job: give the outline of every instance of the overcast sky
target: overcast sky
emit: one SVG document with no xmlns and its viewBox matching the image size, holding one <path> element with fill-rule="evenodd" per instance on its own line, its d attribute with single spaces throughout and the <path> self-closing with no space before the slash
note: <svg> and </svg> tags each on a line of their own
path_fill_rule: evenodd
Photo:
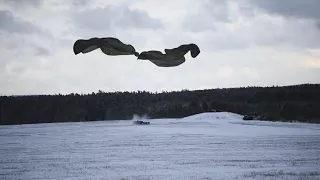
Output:
<svg viewBox="0 0 320 180">
<path fill-rule="evenodd" d="M 286 85 L 305 83 L 320 83 L 320 19 L 320 0 L 175 0 L 70 0 L 66 1 L 58 0 L 0 0 L 0 95 L 30 94 L 85 93 L 96 92 L 100 89 L 104 91 L 133 91 L 142 90 L 153 91 L 191 89 L 202 89 L 230 87 Z M 135 56 L 108 56 L 97 50 L 87 54 L 74 55 L 72 48 L 75 41 L 79 38 L 90 38 L 93 37 L 115 37 L 127 44 L 132 44 L 138 52 L 155 49 L 164 52 L 164 48 L 173 48 L 185 43 L 196 43 L 202 51 L 197 58 L 191 58 L 190 54 L 186 54 L 186 62 L 178 67 L 166 68 L 158 67 L 148 61 L 138 61 Z"/>
</svg>

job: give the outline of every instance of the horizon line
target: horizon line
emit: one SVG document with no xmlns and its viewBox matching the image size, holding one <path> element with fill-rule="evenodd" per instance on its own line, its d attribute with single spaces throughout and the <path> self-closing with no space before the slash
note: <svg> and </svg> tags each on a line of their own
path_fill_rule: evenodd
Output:
<svg viewBox="0 0 320 180">
<path fill-rule="evenodd" d="M 304 83 L 300 84 L 281 85 L 277 85 L 255 86 L 244 86 L 224 87 L 211 88 L 195 89 L 188 89 L 172 90 L 152 91 L 144 90 L 124 91 L 118 90 L 120 91 L 104 91 L 100 89 L 97 90 L 97 92 L 79 93 L 79 92 L 59 93 L 51 94 L 53 93 L 43 94 L 26 94 L 8 95 L 0 95 L 0 97 L 12 97 L 31 96 L 53 96 L 60 95 L 64 96 L 73 95 L 89 95 L 103 93 L 137 93 L 141 92 L 154 94 L 171 93 L 189 91 L 189 92 L 196 91 L 216 90 L 223 89 L 232 89 L 251 88 L 264 88 L 283 87 L 301 86 L 304 85 L 320 85 L 320 83 Z"/>
</svg>

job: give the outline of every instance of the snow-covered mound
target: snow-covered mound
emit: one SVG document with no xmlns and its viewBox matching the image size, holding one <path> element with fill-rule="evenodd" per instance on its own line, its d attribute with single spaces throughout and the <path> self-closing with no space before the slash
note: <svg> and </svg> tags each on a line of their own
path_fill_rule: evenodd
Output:
<svg viewBox="0 0 320 180">
<path fill-rule="evenodd" d="M 243 115 L 238 114 L 229 112 L 208 112 L 206 113 L 202 113 L 194 115 L 188 116 L 181 119 L 184 120 L 191 120 L 195 121 L 200 120 L 220 120 L 224 122 L 242 121 Z"/>
</svg>

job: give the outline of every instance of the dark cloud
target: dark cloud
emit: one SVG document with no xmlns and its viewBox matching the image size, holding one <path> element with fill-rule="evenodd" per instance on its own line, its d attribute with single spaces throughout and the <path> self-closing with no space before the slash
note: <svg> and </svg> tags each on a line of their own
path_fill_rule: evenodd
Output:
<svg viewBox="0 0 320 180">
<path fill-rule="evenodd" d="M 249 0 L 251 4 L 267 11 L 270 13 L 281 15 L 289 17 L 303 18 L 310 19 L 320 19 L 320 11 L 319 9 L 320 5 L 320 1 L 318 0 Z"/>
<path fill-rule="evenodd" d="M 140 10 L 133 10 L 128 8 L 128 7 L 107 5 L 109 6 L 101 8 L 89 9 L 81 11 L 77 11 L 77 12 L 73 14 L 72 20 L 76 27 L 86 29 L 96 30 L 100 30 L 105 31 L 114 27 L 125 28 L 148 28 L 155 29 L 162 28 L 163 26 L 161 21 L 150 17 L 147 12 Z"/>
<path fill-rule="evenodd" d="M 38 28 L 38 27 L 31 23 L 20 18 L 14 16 L 12 12 L 6 10 L 2 10 L 1 12 L 0 10 L 0 30 L 6 31 L 10 33 L 24 33 L 22 34 L 29 33 L 33 33 L 42 31 Z"/>
</svg>

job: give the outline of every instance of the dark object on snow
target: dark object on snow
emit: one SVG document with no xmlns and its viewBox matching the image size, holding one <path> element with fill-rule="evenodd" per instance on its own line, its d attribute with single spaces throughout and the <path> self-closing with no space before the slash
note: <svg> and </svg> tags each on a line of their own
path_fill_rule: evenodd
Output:
<svg viewBox="0 0 320 180">
<path fill-rule="evenodd" d="M 160 67 L 171 67 L 178 66 L 185 62 L 185 58 L 184 55 L 188 53 L 190 50 L 191 56 L 191 57 L 195 58 L 199 55 L 200 51 L 199 47 L 195 44 L 183 44 L 185 45 L 180 45 L 179 47 L 171 49 L 165 49 L 165 54 L 164 54 L 160 51 L 153 50 L 149 51 L 143 51 L 138 57 L 138 59 L 143 60 L 148 60 Z"/>
<path fill-rule="evenodd" d="M 104 54 L 112 56 L 125 55 L 133 55 L 138 56 L 139 54 L 132 45 L 128 44 L 125 44 L 118 39 L 117 38 L 109 37 L 101 38 L 93 37 L 95 38 L 85 39 L 79 39 L 74 43 L 73 50 L 75 55 L 79 54 L 80 53 L 88 53 L 99 48 Z"/>
<path fill-rule="evenodd" d="M 146 125 L 150 124 L 150 122 L 146 122 L 137 120 L 137 121 L 132 122 L 135 124 L 139 124 Z"/>
<path fill-rule="evenodd" d="M 245 115 L 243 118 L 243 120 L 253 120 L 255 118 L 253 116 Z"/>
</svg>

